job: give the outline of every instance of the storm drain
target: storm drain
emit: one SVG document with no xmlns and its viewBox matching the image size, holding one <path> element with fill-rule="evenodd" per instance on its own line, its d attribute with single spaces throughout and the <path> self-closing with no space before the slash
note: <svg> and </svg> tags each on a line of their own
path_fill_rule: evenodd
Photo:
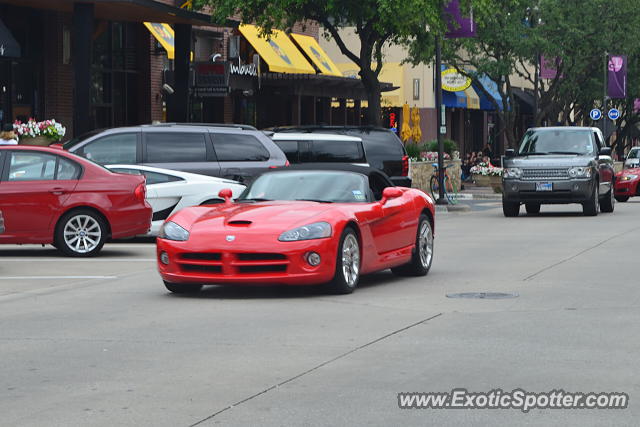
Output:
<svg viewBox="0 0 640 427">
<path fill-rule="evenodd" d="M 468 292 L 466 293 L 460 293 L 446 294 L 446 297 L 451 298 L 461 298 L 484 299 L 502 299 L 515 298 L 520 295 L 517 293 L 510 293 L 488 292 Z"/>
</svg>

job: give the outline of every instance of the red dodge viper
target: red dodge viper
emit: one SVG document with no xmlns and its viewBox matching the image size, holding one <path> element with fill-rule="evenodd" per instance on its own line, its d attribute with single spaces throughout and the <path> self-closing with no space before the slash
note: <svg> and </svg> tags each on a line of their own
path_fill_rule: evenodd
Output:
<svg viewBox="0 0 640 427">
<path fill-rule="evenodd" d="M 267 172 L 255 180 L 235 202 L 230 201 L 231 190 L 221 190 L 220 197 L 226 199 L 224 204 L 185 208 L 169 218 L 162 227 L 157 243 L 158 268 L 167 289 L 177 293 L 197 292 L 205 285 L 230 284 L 276 284 L 305 285 L 329 283 L 335 293 L 351 293 L 357 286 L 360 275 L 390 268 L 398 275 L 426 276 L 432 264 L 434 237 L 434 207 L 432 199 L 420 190 L 393 186 L 386 175 L 375 169 L 357 166 L 324 164 L 290 167 Z"/>
</svg>

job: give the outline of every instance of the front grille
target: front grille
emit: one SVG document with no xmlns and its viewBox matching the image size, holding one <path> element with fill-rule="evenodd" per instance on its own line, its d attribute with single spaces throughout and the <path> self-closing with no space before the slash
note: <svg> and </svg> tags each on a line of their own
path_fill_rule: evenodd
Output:
<svg viewBox="0 0 640 427">
<path fill-rule="evenodd" d="M 216 277 L 238 275 L 244 274 L 253 276 L 261 274 L 274 273 L 286 273 L 289 263 L 286 255 L 275 253 L 226 253 L 214 252 L 208 253 L 195 252 L 191 253 L 179 253 L 177 262 L 179 267 L 183 273 L 187 274 L 191 273 L 201 275 L 206 275 Z"/>
<path fill-rule="evenodd" d="M 569 179 L 568 168 L 545 168 L 543 169 L 523 169 L 522 179 L 527 180 L 550 180 Z"/>
</svg>

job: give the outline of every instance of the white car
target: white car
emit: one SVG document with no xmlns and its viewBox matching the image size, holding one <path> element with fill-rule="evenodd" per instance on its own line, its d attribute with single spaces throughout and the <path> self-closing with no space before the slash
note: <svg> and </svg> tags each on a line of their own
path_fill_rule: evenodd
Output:
<svg viewBox="0 0 640 427">
<path fill-rule="evenodd" d="M 106 167 L 115 172 L 145 175 L 147 187 L 147 200 L 153 209 L 153 218 L 149 236 L 156 236 L 165 220 L 172 214 L 186 207 L 220 203 L 225 202 L 217 196 L 220 190 L 227 188 L 232 189 L 233 199 L 237 198 L 244 190 L 245 186 L 235 181 L 226 179 L 159 168 L 139 165 L 107 165 Z"/>
<path fill-rule="evenodd" d="M 629 152 L 626 157 L 624 163 L 624 168 L 627 169 L 632 168 L 636 168 L 640 167 L 640 147 L 633 147 Z"/>
</svg>

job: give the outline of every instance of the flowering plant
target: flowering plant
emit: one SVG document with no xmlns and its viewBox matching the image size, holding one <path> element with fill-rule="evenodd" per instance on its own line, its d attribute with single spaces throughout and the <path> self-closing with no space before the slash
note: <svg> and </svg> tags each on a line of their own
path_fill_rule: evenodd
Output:
<svg viewBox="0 0 640 427">
<path fill-rule="evenodd" d="M 422 151 L 417 155 L 419 156 L 411 157 L 412 162 L 413 161 L 437 161 L 438 159 L 438 152 L 428 151 Z M 450 160 L 450 156 L 447 152 L 443 153 L 443 159 L 446 160 Z"/>
<path fill-rule="evenodd" d="M 18 136 L 20 138 L 34 138 L 39 136 L 43 136 L 52 141 L 60 141 L 64 136 L 66 132 L 66 128 L 59 123 L 52 119 L 39 122 L 32 118 L 25 123 L 18 121 L 14 122 L 13 127 L 14 131 Z"/>
<path fill-rule="evenodd" d="M 489 163 L 482 162 L 477 165 L 472 167 L 470 170 L 471 174 L 486 176 L 502 176 L 503 172 L 503 168 L 494 166 Z"/>
</svg>

